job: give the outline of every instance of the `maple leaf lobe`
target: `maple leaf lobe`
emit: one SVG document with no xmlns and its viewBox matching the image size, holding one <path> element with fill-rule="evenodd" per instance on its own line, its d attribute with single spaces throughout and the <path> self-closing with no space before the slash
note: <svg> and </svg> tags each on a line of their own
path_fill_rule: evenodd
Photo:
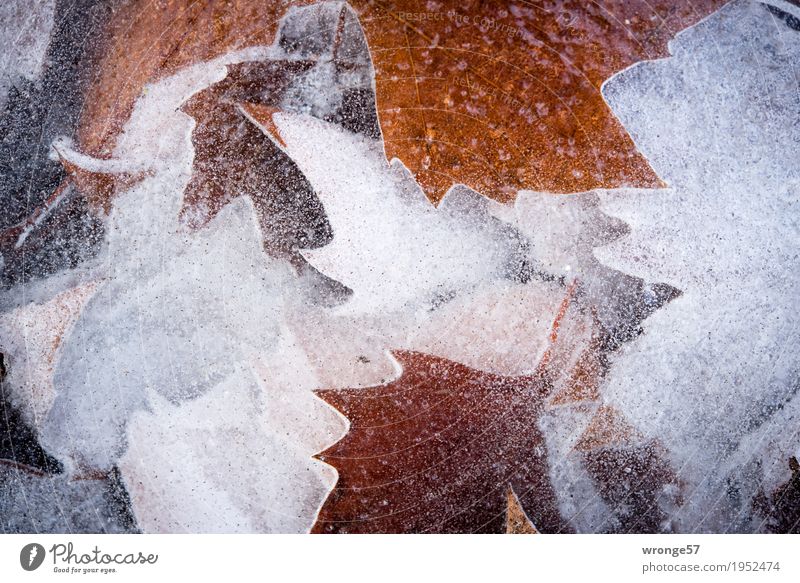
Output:
<svg viewBox="0 0 800 583">
<path fill-rule="evenodd" d="M 321 511 L 313 532 L 505 532 L 509 484 L 518 494 L 519 502 L 541 531 L 552 532 L 568 531 L 558 512 L 549 478 L 544 440 L 537 425 L 547 387 L 539 376 L 505 377 L 488 374 L 442 358 L 415 352 L 394 352 L 403 372 L 395 381 L 374 388 L 319 391 L 318 395 L 345 415 L 351 422 L 349 434 L 319 456 L 338 470 L 340 479 Z"/>
<path fill-rule="evenodd" d="M 474 0 L 460 3 L 457 8 L 433 13 L 419 0 L 355 0 L 371 49 L 376 73 L 377 99 L 387 158 L 399 158 L 414 174 L 432 201 L 438 202 L 452 185 L 461 183 L 496 200 L 508 201 L 521 189 L 564 193 L 625 186 L 652 187 L 664 186 L 605 103 L 599 89 L 610 76 L 637 61 L 665 56 L 668 39 L 723 4 L 722 0 L 677 3 L 616 0 L 597 3 L 566 0 L 542 3 L 512 2 L 505 6 Z"/>
</svg>

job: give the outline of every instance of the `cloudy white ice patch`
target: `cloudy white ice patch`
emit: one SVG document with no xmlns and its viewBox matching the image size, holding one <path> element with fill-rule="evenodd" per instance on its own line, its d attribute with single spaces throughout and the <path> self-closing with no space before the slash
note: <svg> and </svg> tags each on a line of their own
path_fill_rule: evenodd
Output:
<svg viewBox="0 0 800 583">
<path fill-rule="evenodd" d="M 680 289 L 684 294 L 647 320 L 643 337 L 624 348 L 614 363 L 608 385 L 608 398 L 645 434 L 660 439 L 668 449 L 679 477 L 686 483 L 685 504 L 675 517 L 681 531 L 751 530 L 751 499 L 759 483 L 745 476 L 759 470 L 756 460 L 782 456 L 798 442 L 797 426 L 783 428 L 785 448 L 765 450 L 758 434 L 776 433 L 770 426 L 781 418 L 775 415 L 795 399 L 800 382 L 800 299 L 800 178 L 797 167 L 800 144 L 800 35 L 760 3 L 735 1 L 698 25 L 679 34 L 670 45 L 672 58 L 636 64 L 605 84 L 604 96 L 669 190 L 609 192 L 602 197 L 604 211 L 629 223 L 631 234 L 596 251 L 598 257 L 611 266 L 649 281 L 664 281 Z M 740 456 L 743 439 L 753 448 Z M 737 454 L 737 467 L 726 462 Z"/>
<path fill-rule="evenodd" d="M 124 450 L 126 421 L 135 410 L 146 408 L 145 389 L 152 389 L 174 403 L 201 395 L 227 377 L 250 352 L 271 351 L 277 339 L 280 296 L 280 270 L 267 265 L 261 247 L 261 239 L 251 202 L 241 198 L 225 208 L 210 225 L 195 236 L 160 235 L 160 254 L 151 259 L 161 268 L 149 274 L 132 270 L 105 283 L 85 308 L 62 352 L 54 379 L 57 395 L 41 437 L 49 451 L 76 458 L 89 467 L 109 468 Z"/>
<path fill-rule="evenodd" d="M 291 334 L 283 331 L 276 350 L 240 363 L 230 375 L 197 399 L 174 405 L 155 394 L 150 395 L 150 411 L 137 413 L 130 422 L 131 445 L 119 464 L 127 482 L 139 526 L 146 532 L 303 532 L 309 530 L 323 499 L 335 482 L 335 471 L 310 455 L 338 438 L 344 427 L 337 414 L 310 392 L 318 384 L 304 356 L 294 344 Z"/>
<path fill-rule="evenodd" d="M 323 248 L 303 251 L 304 257 L 318 270 L 353 289 L 354 294 L 341 309 L 354 315 L 373 314 L 430 306 L 457 293 L 506 276 L 513 267 L 521 242 L 507 225 L 503 227 L 488 215 L 488 201 L 472 191 L 452 189 L 437 208 L 430 203 L 410 174 L 399 163 L 387 164 L 381 143 L 343 130 L 331 124 L 303 115 L 277 113 L 274 118 L 288 153 L 311 182 L 322 201 L 334 232 L 333 242 Z"/>
</svg>

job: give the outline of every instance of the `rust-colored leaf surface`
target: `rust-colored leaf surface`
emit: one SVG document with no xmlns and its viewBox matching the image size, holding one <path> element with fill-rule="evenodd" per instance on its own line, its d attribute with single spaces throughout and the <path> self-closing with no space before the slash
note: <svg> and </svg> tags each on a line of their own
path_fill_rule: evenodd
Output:
<svg viewBox="0 0 800 583">
<path fill-rule="evenodd" d="M 520 188 L 561 193 L 624 186 L 657 187 L 660 181 L 601 97 L 601 84 L 615 73 L 637 61 L 665 56 L 667 40 L 722 5 L 725 0 L 600 0 L 596 2 L 569 0 L 491 2 L 468 0 L 454 4 L 416 0 L 356 0 L 375 65 L 379 115 L 389 158 L 397 157 L 411 169 L 431 199 L 438 202 L 453 183 L 462 183 L 496 200 L 510 200 Z"/>
<path fill-rule="evenodd" d="M 348 434 L 319 457 L 339 470 L 339 481 L 321 511 L 313 532 L 323 533 L 476 532 L 499 533 L 507 532 L 508 492 L 511 487 L 522 510 L 540 532 L 551 533 L 569 530 L 559 513 L 548 475 L 547 454 L 537 420 L 543 409 L 545 384 L 540 376 L 504 377 L 484 373 L 448 360 L 416 352 L 394 352 L 403 374 L 391 384 L 362 389 L 320 391 L 320 397 L 343 413 L 352 423 Z"/>
</svg>

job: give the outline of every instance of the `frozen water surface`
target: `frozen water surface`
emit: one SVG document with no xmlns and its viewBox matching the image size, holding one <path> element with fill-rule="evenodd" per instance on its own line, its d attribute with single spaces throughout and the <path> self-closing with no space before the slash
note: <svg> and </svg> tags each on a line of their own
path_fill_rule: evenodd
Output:
<svg viewBox="0 0 800 583">
<path fill-rule="evenodd" d="M 105 30 L 115 13 L 87 0 L 80 3 L 39 2 L 32 11 L 13 1 L 0 6 L 0 124 L 2 128 L 0 344 L 0 529 L 11 532 L 308 532 L 348 478 L 324 452 L 362 428 L 329 404 L 335 391 L 384 386 L 410 373 L 391 352 L 410 349 L 474 368 L 476 378 L 527 376 L 545 398 L 536 418 L 542 441 L 532 453 L 489 443 L 503 469 L 506 455 L 547 459 L 542 482 L 552 487 L 565 529 L 581 532 L 752 532 L 796 529 L 794 514 L 775 495 L 790 484 L 790 458 L 800 455 L 799 278 L 800 236 L 800 9 L 788 2 L 733 0 L 672 39 L 666 58 L 639 62 L 604 81 L 602 97 L 666 187 L 554 194 L 524 190 L 502 205 L 458 183 L 434 205 L 403 161 L 389 158 L 378 86 L 364 22 L 347 2 L 322 2 L 290 7 L 279 18 L 272 44 L 242 41 L 149 79 L 119 120 L 105 120 L 104 130 L 120 125 L 103 156 L 88 147 L 80 112 L 101 58 L 73 37 Z M 367 456 L 404 455 L 392 437 L 420 397 L 411 392 L 394 396 L 397 410 L 376 412 L 369 430 L 382 432 Z M 481 475 L 483 468 L 468 466 L 452 477 L 433 466 L 422 469 L 440 481 L 429 499 Z M 442 391 L 421 412 L 457 425 L 470 412 L 446 410 L 452 392 Z M 271 210 L 270 193 L 285 191 L 308 208 Z M 269 165 L 229 157 L 261 145 L 270 151 Z M 203 115 L 226 107 L 231 124 Z M 539 491 L 512 493 L 535 504 Z M 544 104 L 532 105 L 540 116 L 555 115 Z M 447 384 L 447 370 L 429 386 Z M 486 428 L 468 430 L 477 440 Z"/>
</svg>

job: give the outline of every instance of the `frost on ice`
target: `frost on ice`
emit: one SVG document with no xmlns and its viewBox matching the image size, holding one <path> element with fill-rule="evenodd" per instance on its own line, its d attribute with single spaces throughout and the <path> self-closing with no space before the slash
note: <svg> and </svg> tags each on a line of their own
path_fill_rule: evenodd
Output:
<svg viewBox="0 0 800 583">
<path fill-rule="evenodd" d="M 760 489 L 770 492 L 789 477 L 787 460 L 800 449 L 797 390 L 800 386 L 800 315 L 797 291 L 800 287 L 800 180 L 797 165 L 800 148 L 800 34 L 757 2 L 735 1 L 692 29 L 682 32 L 671 44 L 672 58 L 633 66 L 604 85 L 604 96 L 669 188 L 663 191 L 610 192 L 603 195 L 603 209 L 631 225 L 631 234 L 595 252 L 603 262 L 649 281 L 666 281 L 684 294 L 646 321 L 644 336 L 627 346 L 612 365 L 607 396 L 642 432 L 658 438 L 668 449 L 679 478 L 686 483 L 684 504 L 673 514 L 674 528 L 683 531 L 751 531 L 761 524 L 751 502 Z"/>
<path fill-rule="evenodd" d="M 275 121 L 289 153 L 307 176 L 321 197 L 334 231 L 334 242 L 321 248 L 301 252 L 316 268 L 353 289 L 354 293 L 341 309 L 356 314 L 386 312 L 434 305 L 478 283 L 501 278 L 514 269 L 515 253 L 523 243 L 513 238 L 508 228 L 494 222 L 487 212 L 488 201 L 468 189 L 451 191 L 438 208 L 433 206 L 407 171 L 398 162 L 388 166 L 380 142 L 349 135 L 339 128 L 312 118 L 278 113 Z"/>
<path fill-rule="evenodd" d="M 2 522 L 6 530 L 123 530 L 132 526 L 96 510 L 129 507 L 136 527 L 148 532 L 303 532 L 309 530 L 338 476 L 314 456 L 343 436 L 349 422 L 314 395 L 314 390 L 386 385 L 402 373 L 389 350 L 415 350 L 452 360 L 483 372 L 509 376 L 533 374 L 544 361 L 552 370 L 552 393 L 541 423 L 561 511 L 577 531 L 621 530 L 632 516 L 628 480 L 600 483 L 603 463 L 622 473 L 631 470 L 596 443 L 624 443 L 653 485 L 643 496 L 660 504 L 654 531 L 750 531 L 764 529 L 758 505 L 788 478 L 787 460 L 798 453 L 798 251 L 800 34 L 786 18 L 757 2 L 738 0 L 674 39 L 668 59 L 637 64 L 604 84 L 604 97 L 669 189 L 621 190 L 561 196 L 525 191 L 503 206 L 459 185 L 433 206 L 401 162 L 386 159 L 376 116 L 371 61 L 355 12 L 340 1 L 287 10 L 273 45 L 234 52 L 147 85 L 117 141 L 110 160 L 92 160 L 67 139 L 52 140 L 52 157 L 92 173 L 132 177 L 116 192 L 95 250 L 76 268 L 5 290 L 0 298 L 0 347 L 11 365 L 3 387 L 62 475 L 50 476 L 0 467 L 0 510 L 16 518 Z M 310 249 L 287 242 L 289 254 L 272 254 L 255 193 L 231 189 L 219 210 L 194 226 L 183 216 L 187 187 L 197 175 L 198 143 L 191 140 L 200 121 L 183 111 L 188 101 L 250 66 L 303 63 L 279 91 L 254 96 L 277 113 L 236 119 L 302 172 L 333 231 L 331 240 Z M 34 35 L 15 61 L 17 77 L 36 78 L 43 49 Z M 51 2 L 23 20 L 38 31 L 49 28 Z M 210 149 L 208 174 L 228 187 L 223 160 Z M 586 395 L 576 397 L 573 370 L 588 376 Z M 43 521 L 23 517 L 30 505 L 42 507 Z M 777 0 L 770 4 L 799 12 Z"/>
</svg>

